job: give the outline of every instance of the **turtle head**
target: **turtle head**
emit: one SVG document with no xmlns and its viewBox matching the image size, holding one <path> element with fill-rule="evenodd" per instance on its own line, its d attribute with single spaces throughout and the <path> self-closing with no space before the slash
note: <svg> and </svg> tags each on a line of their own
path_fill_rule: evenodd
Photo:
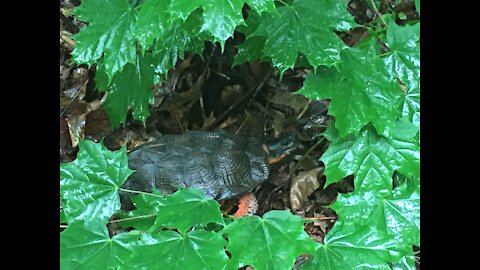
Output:
<svg viewBox="0 0 480 270">
<path fill-rule="evenodd" d="M 297 134 L 290 132 L 281 137 L 268 139 L 265 142 L 263 146 L 265 151 L 267 154 L 270 164 L 276 163 L 292 152 L 297 149 L 298 143 Z"/>
</svg>

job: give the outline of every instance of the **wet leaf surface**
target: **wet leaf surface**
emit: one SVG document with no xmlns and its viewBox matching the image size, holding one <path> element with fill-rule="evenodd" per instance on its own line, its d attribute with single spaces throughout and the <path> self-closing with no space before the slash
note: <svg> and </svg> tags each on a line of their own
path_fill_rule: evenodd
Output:
<svg viewBox="0 0 480 270">
<path fill-rule="evenodd" d="M 104 145 L 90 141 L 82 140 L 79 145 L 80 149 L 76 160 L 68 163 L 62 163 L 60 166 L 60 193 L 65 202 L 64 210 L 66 218 L 70 222 L 77 220 L 86 220 L 99 219 L 106 222 L 114 213 L 120 209 L 120 200 L 118 194 L 118 189 L 132 172 L 128 167 L 127 162 L 127 156 L 124 149 L 113 152 L 106 149 Z"/>
<path fill-rule="evenodd" d="M 401 18 L 387 28 L 385 44 L 374 43 L 358 46 L 367 51 L 392 52 L 383 59 L 387 71 L 351 56 L 339 59 L 340 50 L 326 51 L 319 57 L 298 42 L 319 26 L 316 14 L 334 12 L 327 24 L 339 31 L 316 31 L 333 49 L 359 45 L 372 34 L 363 27 L 354 28 L 353 17 L 345 9 L 333 11 L 337 2 L 298 0 L 278 4 L 280 17 L 273 12 L 273 1 L 223 1 L 235 5 L 227 7 L 211 1 L 144 1 L 149 5 L 166 4 L 206 8 L 184 13 L 152 12 L 146 8 L 127 8 L 125 1 L 117 0 L 102 4 L 87 0 L 73 15 L 69 13 L 78 1 L 61 1 L 60 58 L 60 147 L 62 190 L 81 189 L 89 192 L 65 192 L 60 221 L 70 224 L 63 232 L 61 265 L 90 269 L 145 267 L 158 270 L 168 264 L 177 269 L 187 269 L 197 264 L 206 269 L 219 269 L 229 260 L 224 248 L 230 244 L 208 232 L 183 232 L 160 230 L 160 235 L 141 235 L 141 248 L 127 245 L 137 234 L 123 233 L 133 228 L 146 231 L 152 228 L 179 227 L 188 230 L 180 205 L 168 209 L 171 219 L 155 221 L 164 201 L 144 194 L 132 198 L 137 210 L 120 213 L 117 188 L 123 176 L 90 175 L 91 166 L 106 169 L 97 163 L 103 159 L 122 163 L 120 156 L 105 154 L 106 149 L 130 151 L 155 136 L 183 133 L 190 130 L 223 128 L 233 133 L 275 137 L 292 130 L 300 134 L 300 150 L 274 166 L 270 179 L 255 191 L 259 207 L 257 214 L 267 221 L 271 209 L 289 210 L 308 221 L 304 226 L 306 235 L 323 245 L 309 255 L 291 252 L 294 247 L 281 248 L 283 240 L 273 240 L 267 244 L 288 252 L 288 262 L 280 267 L 299 269 L 357 269 L 368 259 L 371 263 L 366 267 L 385 268 L 385 260 L 395 261 L 392 269 L 413 269 L 418 256 L 388 257 L 387 252 L 407 251 L 398 241 L 418 243 L 418 182 L 419 150 L 419 84 L 415 84 L 418 58 L 418 25 L 410 26 Z M 344 151 L 342 144 L 356 142 L 347 136 L 368 122 L 379 131 L 375 135 L 359 133 L 357 140 L 361 141 L 363 161 L 373 166 L 371 171 L 335 154 Z M 378 17 L 369 5 L 361 1 L 349 1 L 348 10 L 358 23 L 379 24 Z M 392 10 L 404 13 L 408 20 L 419 19 L 419 0 L 409 4 L 383 1 L 378 8 L 382 13 Z M 348 202 L 362 209 L 356 215 L 373 214 L 387 220 L 381 230 L 368 224 L 342 225 L 346 220 L 359 219 L 347 209 Z M 238 249 L 229 265 L 233 269 L 251 269 L 253 264 L 268 266 L 275 256 L 262 256 L 256 261 Z M 161 61 L 141 66 L 151 75 L 147 81 L 135 81 L 141 59 L 130 51 L 132 39 L 139 39 L 139 51 Z M 364 89 L 383 84 L 382 95 L 403 109 L 395 116 Z M 83 163 L 82 138 L 103 142 L 100 156 L 91 155 Z M 105 15 L 101 5 L 115 5 L 114 11 L 102 25 L 93 25 L 89 22 Z M 246 9 L 245 2 L 251 7 L 245 26 L 238 24 L 245 19 L 230 14 L 228 9 Z M 128 81 L 136 90 L 115 88 L 115 76 L 127 71 L 133 76 L 121 76 L 120 80 Z M 302 16 L 314 19 L 317 26 L 285 23 L 297 20 L 294 13 L 303 10 Z M 238 201 L 233 199 L 220 202 L 224 214 L 234 214 Z M 367 200 L 368 190 L 373 187 L 383 189 L 389 197 Z M 271 29 L 294 31 L 296 39 L 279 42 L 278 32 Z M 204 18 L 213 18 L 217 14 L 231 22 L 223 29 Z M 394 158 L 384 159 L 375 147 L 386 142 Z M 388 74 L 396 80 L 387 85 L 377 82 L 374 73 Z M 395 178 L 393 188 L 391 178 L 376 178 L 374 172 L 384 170 Z M 319 67 L 316 74 L 312 74 L 318 63 L 339 66 L 333 69 Z M 344 85 L 348 86 L 348 98 L 336 96 Z M 113 226 L 117 219 L 142 217 L 149 218 L 120 221 L 120 228 Z M 333 9 L 303 9 L 308 3 Z M 370 108 L 360 116 L 354 103 Z M 71 251 L 69 247 L 86 242 L 85 249 Z M 128 93 L 129 97 L 115 100 L 115 93 Z M 99 215 L 101 221 L 77 221 Z M 325 176 L 312 176 L 325 165 Z M 335 93 L 312 93 L 327 88 L 334 89 Z M 69 256 L 73 252 L 80 252 L 85 255 L 80 259 Z M 244 242 L 245 238 L 226 237 L 228 241 Z M 101 28 L 112 35 L 101 40 Z M 212 45 L 212 39 L 224 43 L 224 48 Z M 380 124 L 371 117 L 376 114 L 384 117 Z M 277 231 L 288 231 L 289 225 L 281 224 Z M 102 47 L 102 41 L 113 43 L 111 48 Z M 114 214 L 114 222 L 105 227 L 109 217 Z M 317 145 L 325 130 L 327 139 Z M 200 228 L 209 220 L 196 222 Z M 399 90 L 391 96 L 393 84 Z M 363 194 L 351 195 L 354 188 Z M 337 84 L 325 80 L 333 76 Z M 383 133 L 388 139 L 376 140 Z M 382 169 L 379 160 L 387 161 Z M 327 130 L 333 124 L 337 131 Z M 72 238 L 74 229 L 80 232 Z M 406 214 L 396 216 L 399 210 Z M 126 125 L 114 127 L 118 122 Z M 234 32 L 232 25 L 239 25 Z"/>
<path fill-rule="evenodd" d="M 228 233 L 229 243 L 227 249 L 232 255 L 232 259 L 227 269 L 236 269 L 241 266 L 248 265 L 252 266 L 256 269 L 271 269 L 275 266 L 282 267 L 276 269 L 290 269 L 294 265 L 296 256 L 307 253 L 311 254 L 317 245 L 317 243 L 311 240 L 308 235 L 303 230 L 303 220 L 287 211 L 276 211 L 274 210 L 267 213 L 261 218 L 257 216 L 246 217 L 236 220 L 225 227 L 222 232 Z M 256 256 L 256 253 L 260 250 L 268 251 L 262 256 Z"/>
<path fill-rule="evenodd" d="M 107 228 L 104 223 L 98 220 L 92 220 L 90 221 L 76 221 L 70 224 L 60 235 L 60 267 L 63 269 L 114 269 L 124 266 L 125 260 L 131 253 L 135 246 L 149 244 L 155 241 L 149 235 L 143 234 L 137 231 L 132 231 L 128 233 L 123 233 L 110 237 Z M 82 254 L 80 259 L 77 254 Z"/>
</svg>

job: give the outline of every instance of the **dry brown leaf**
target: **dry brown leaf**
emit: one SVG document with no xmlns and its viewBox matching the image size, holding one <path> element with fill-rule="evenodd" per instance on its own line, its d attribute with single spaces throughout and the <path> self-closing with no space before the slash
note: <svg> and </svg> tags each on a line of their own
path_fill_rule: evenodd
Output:
<svg viewBox="0 0 480 270">
<path fill-rule="evenodd" d="M 77 109 L 81 107 L 81 110 L 78 110 L 74 113 L 73 113 L 66 119 L 69 127 L 70 137 L 71 135 L 72 146 L 75 147 L 78 145 L 79 140 L 85 138 L 85 127 L 86 117 L 89 112 L 98 109 L 101 105 L 101 100 L 96 100 L 89 103 L 82 101 L 78 101 L 84 106 L 78 106 Z"/>
<path fill-rule="evenodd" d="M 271 105 L 276 108 L 287 108 L 291 109 L 294 113 L 294 115 L 298 115 L 308 104 L 308 99 L 303 96 L 299 95 L 292 95 L 291 93 L 287 92 L 276 91 L 272 93 L 272 95 L 268 97 L 268 100 Z"/>
<path fill-rule="evenodd" d="M 71 161 L 71 156 L 70 156 L 73 150 L 71 139 L 69 132 L 69 129 L 68 124 L 65 118 L 66 117 L 60 117 L 60 158 L 61 162 L 67 162 Z"/>
<path fill-rule="evenodd" d="M 100 107 L 100 108 L 91 111 L 86 115 L 85 126 L 85 137 L 94 141 L 98 141 L 112 131 L 112 128 L 109 121 L 108 115 L 104 109 Z"/>
<path fill-rule="evenodd" d="M 314 226 L 318 226 L 322 231 L 324 233 L 328 232 L 327 231 L 327 229 L 330 225 L 330 222 L 327 220 L 322 220 L 320 219 L 314 222 L 313 223 Z M 323 218 L 328 217 L 320 213 L 314 213 L 314 218 Z"/>
<path fill-rule="evenodd" d="M 197 101 L 201 98 L 201 94 L 200 87 L 193 87 L 185 92 L 179 93 L 174 92 L 171 96 L 171 100 L 164 99 L 162 104 L 161 104 L 159 109 L 167 111 L 172 115 L 183 115 L 187 111 L 188 111 L 193 104 L 193 102 Z"/>
<path fill-rule="evenodd" d="M 307 171 L 301 172 L 293 178 L 290 190 L 290 202 L 292 210 L 296 210 L 300 209 L 303 203 L 307 198 L 310 195 L 318 188 L 320 187 L 319 179 L 323 173 L 323 167 L 318 167 Z"/>
</svg>

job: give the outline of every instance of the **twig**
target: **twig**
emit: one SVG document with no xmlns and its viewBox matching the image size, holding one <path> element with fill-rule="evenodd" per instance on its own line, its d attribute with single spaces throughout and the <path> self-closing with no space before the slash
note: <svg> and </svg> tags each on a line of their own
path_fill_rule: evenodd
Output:
<svg viewBox="0 0 480 270">
<path fill-rule="evenodd" d="M 310 221 L 325 220 L 335 220 L 338 218 L 336 217 L 306 217 L 302 219 Z"/>
<path fill-rule="evenodd" d="M 176 111 L 172 114 L 174 114 L 175 118 L 176 119 L 178 124 L 180 128 L 182 133 L 186 132 L 185 131 L 182 124 L 177 112 Z"/>
<path fill-rule="evenodd" d="M 212 58 L 214 54 L 215 48 L 215 46 L 214 45 L 209 55 L 204 68 L 201 75 L 202 80 L 201 84 L 202 86 L 205 81 L 205 76 Z M 205 111 L 204 106 L 203 97 L 203 93 L 200 97 L 200 106 L 203 119 L 206 119 Z"/>
<path fill-rule="evenodd" d="M 67 110 L 71 105 L 73 102 L 78 96 L 81 91 L 82 88 L 86 86 L 89 81 L 90 80 L 86 79 L 82 86 L 78 88 L 78 89 L 74 96 L 64 109 L 62 111 L 60 114 L 60 117 L 62 117 Z"/>
<path fill-rule="evenodd" d="M 248 119 L 249 119 L 250 115 L 246 109 L 245 112 L 246 116 L 245 118 L 241 124 L 236 131 L 235 134 L 238 134 L 240 130 L 241 130 Z"/>
<path fill-rule="evenodd" d="M 297 120 L 301 120 L 299 119 L 305 114 L 312 102 L 312 100 L 308 100 L 306 105 L 302 110 L 299 115 L 298 114 Z"/>
<path fill-rule="evenodd" d="M 253 97 L 250 98 L 254 98 L 256 96 L 252 96 L 254 93 L 258 93 L 259 91 L 264 85 L 268 79 L 272 71 L 269 71 L 263 79 L 257 86 L 258 87 L 253 87 L 239 100 L 234 104 L 226 111 L 219 117 L 204 128 L 204 130 L 211 130 L 227 119 L 233 112 L 236 109 L 251 96 Z"/>
<path fill-rule="evenodd" d="M 374 2 L 374 0 L 370 0 L 370 2 L 374 10 L 374 11 L 378 17 L 379 17 L 382 22 L 384 26 L 387 26 L 387 24 L 383 18 L 382 19 L 382 15 L 379 11 Z"/>
<path fill-rule="evenodd" d="M 307 152 L 303 155 L 302 156 L 298 162 L 295 166 L 292 171 L 292 175 L 298 167 L 303 161 L 306 157 L 307 156 L 317 147 L 322 143 L 325 138 L 326 137 L 323 137 L 315 143 L 311 148 L 307 150 Z"/>
</svg>

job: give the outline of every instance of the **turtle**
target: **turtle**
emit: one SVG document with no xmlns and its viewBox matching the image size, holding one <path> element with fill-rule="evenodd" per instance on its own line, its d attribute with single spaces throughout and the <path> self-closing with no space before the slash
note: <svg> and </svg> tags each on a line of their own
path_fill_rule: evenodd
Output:
<svg viewBox="0 0 480 270">
<path fill-rule="evenodd" d="M 278 138 L 267 138 L 238 135 L 222 130 L 215 131 L 190 131 L 182 134 L 162 135 L 136 148 L 128 154 L 128 167 L 134 171 L 122 186 L 122 188 L 146 192 L 152 192 L 155 188 L 163 194 L 172 194 L 180 188 L 196 188 L 202 190 L 207 196 L 217 200 L 229 199 L 250 192 L 267 180 L 270 174 L 270 166 L 278 161 L 296 149 L 296 137 L 294 133 L 290 133 Z M 122 201 L 129 200 L 123 194 Z M 125 204 L 132 205 L 130 201 Z"/>
</svg>

